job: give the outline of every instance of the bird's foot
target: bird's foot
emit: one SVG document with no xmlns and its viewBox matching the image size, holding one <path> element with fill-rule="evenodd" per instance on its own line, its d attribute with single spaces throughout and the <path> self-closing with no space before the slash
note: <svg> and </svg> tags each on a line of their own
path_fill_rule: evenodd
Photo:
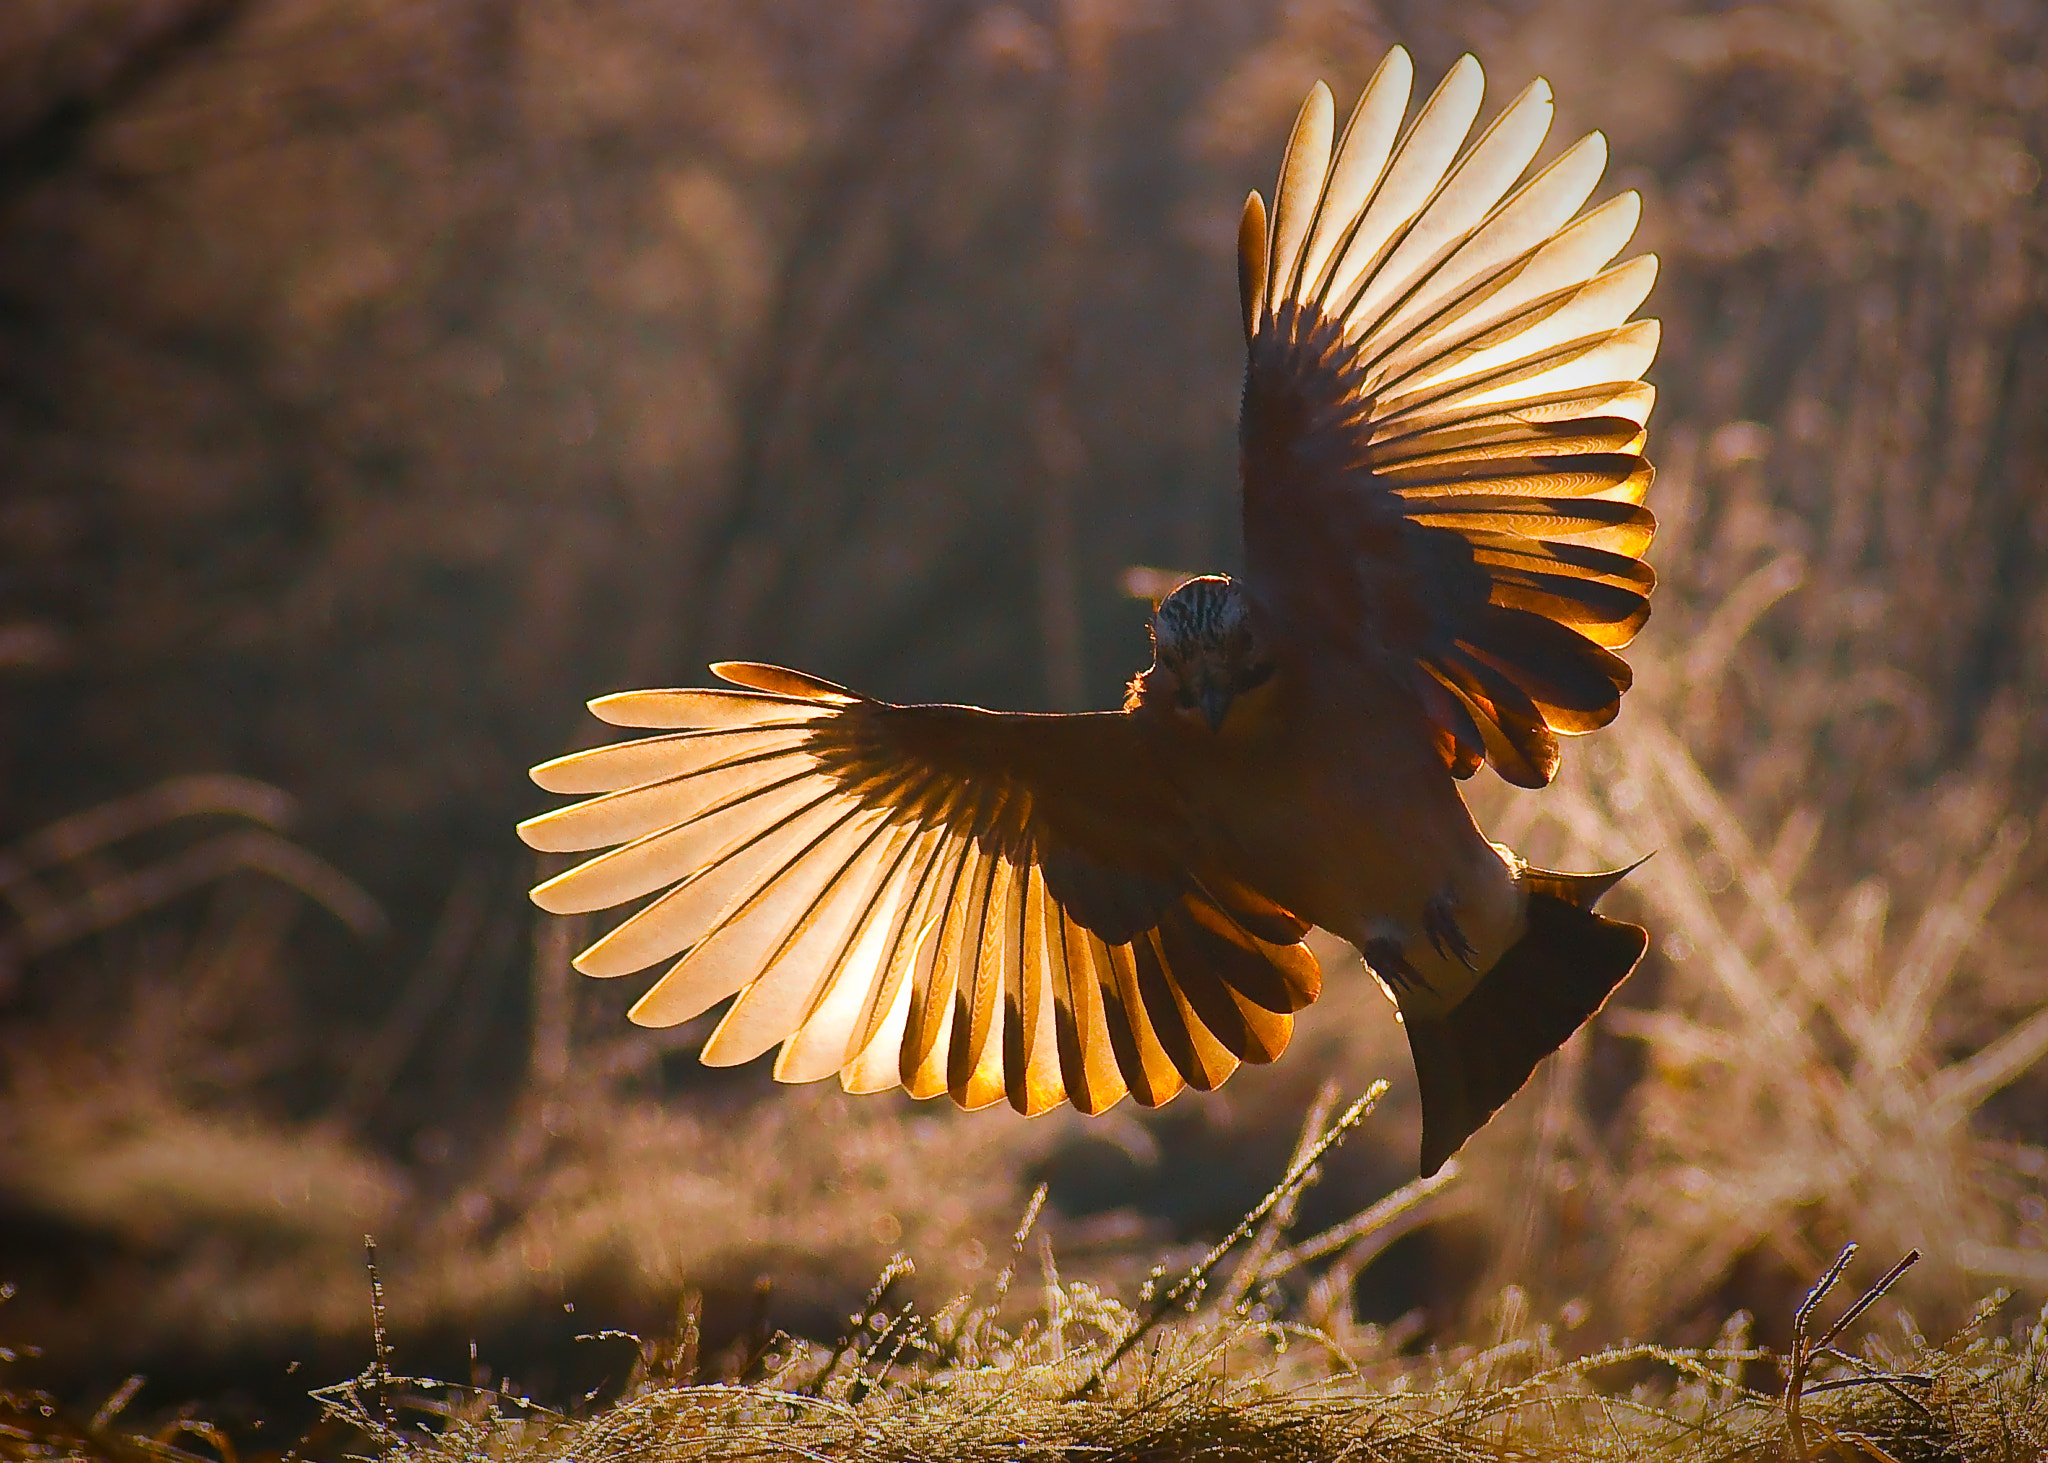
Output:
<svg viewBox="0 0 2048 1463">
<path fill-rule="evenodd" d="M 1370 968 L 1380 979 L 1397 992 L 1412 989 L 1427 989 L 1426 983 L 1407 958 L 1399 941 L 1391 937 L 1381 937 L 1368 940 L 1362 952 Z"/>
<path fill-rule="evenodd" d="M 1424 932 L 1439 956 L 1454 957 L 1469 969 L 1476 970 L 1475 950 L 1456 922 L 1453 902 L 1448 892 L 1440 892 L 1425 903 L 1423 914 Z"/>
</svg>

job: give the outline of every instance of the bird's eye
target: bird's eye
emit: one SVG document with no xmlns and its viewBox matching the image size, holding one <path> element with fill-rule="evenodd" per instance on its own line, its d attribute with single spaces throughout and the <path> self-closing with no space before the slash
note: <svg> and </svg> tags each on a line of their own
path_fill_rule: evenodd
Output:
<svg viewBox="0 0 2048 1463">
<path fill-rule="evenodd" d="M 1237 678 L 1235 689 L 1239 692 L 1247 691 L 1263 684 L 1271 678 L 1274 672 L 1274 664 L 1269 662 L 1245 669 Z"/>
</svg>

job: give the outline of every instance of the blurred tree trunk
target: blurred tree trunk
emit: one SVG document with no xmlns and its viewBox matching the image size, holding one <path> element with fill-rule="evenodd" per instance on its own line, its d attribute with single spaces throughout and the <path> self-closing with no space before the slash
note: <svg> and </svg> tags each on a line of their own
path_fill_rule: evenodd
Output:
<svg viewBox="0 0 2048 1463">
<path fill-rule="evenodd" d="M 218 35 L 249 0 L 68 0 L 62 4 L 35 4 L 22 0 L 0 11 L 0 184 L 9 173 L 59 166 L 67 138 L 155 75 L 176 66 L 184 53 Z"/>
</svg>

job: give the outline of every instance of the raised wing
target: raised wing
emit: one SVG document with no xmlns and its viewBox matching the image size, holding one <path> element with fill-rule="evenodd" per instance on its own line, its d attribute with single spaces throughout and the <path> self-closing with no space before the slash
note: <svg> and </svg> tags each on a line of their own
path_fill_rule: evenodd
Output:
<svg viewBox="0 0 2048 1463">
<path fill-rule="evenodd" d="M 1285 156 L 1270 229 L 1258 194 L 1248 199 L 1240 234 L 1240 272 L 1249 354 L 1241 434 L 1248 581 L 1287 632 L 1317 646 L 1379 659 L 1412 686 L 1434 725 L 1446 764 L 1462 778 L 1488 760 L 1510 783 L 1542 787 L 1559 765 L 1557 735 L 1587 732 L 1612 720 L 1632 674 L 1617 654 L 1646 621 L 1654 575 L 1641 559 L 1655 526 L 1642 502 L 1653 473 L 1642 452 L 1653 390 L 1639 379 L 1656 353 L 1658 323 L 1629 320 L 1655 280 L 1654 255 L 1607 267 L 1635 231 L 1640 201 L 1630 192 L 1580 215 L 1605 165 L 1605 140 L 1592 133 L 1518 187 L 1551 123 L 1549 85 L 1535 81 L 1469 146 L 1462 145 L 1479 109 L 1484 79 L 1470 55 L 1459 62 L 1403 133 L 1413 66 L 1398 47 L 1379 68 L 1334 150 L 1332 97 L 1319 82 L 1302 109 Z"/>
<path fill-rule="evenodd" d="M 574 960 L 587 975 L 615 976 L 674 961 L 630 1012 L 642 1025 L 673 1025 L 737 996 L 702 1051 L 709 1065 L 743 1063 L 780 1044 L 774 1075 L 792 1082 L 837 1075 L 850 1092 L 903 1087 L 974 1109 L 1005 1097 L 1022 1112 L 1039 1113 L 1067 1099 L 1094 1113 L 1129 1095 L 1155 1106 L 1187 1086 L 1214 1088 L 1242 1061 L 1270 1062 L 1287 1044 L 1292 1018 L 1320 989 L 1303 922 L 1198 858 L 1200 839 L 1148 757 L 1140 729 L 1121 713 L 1062 716 L 1000 714 L 962 706 L 890 706 L 781 668 L 729 662 L 713 669 L 738 688 L 628 692 L 591 703 L 600 719 L 663 734 L 568 755 L 532 770 L 550 792 L 595 795 L 520 825 L 521 838 L 540 851 L 610 850 L 536 887 L 540 907 L 569 914 L 655 897 Z"/>
</svg>

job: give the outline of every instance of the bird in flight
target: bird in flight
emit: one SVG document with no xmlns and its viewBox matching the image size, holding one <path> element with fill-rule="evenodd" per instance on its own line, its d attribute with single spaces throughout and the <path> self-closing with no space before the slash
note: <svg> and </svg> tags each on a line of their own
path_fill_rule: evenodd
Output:
<svg viewBox="0 0 2048 1463">
<path fill-rule="evenodd" d="M 541 789 L 582 799 L 519 825 L 535 850 L 599 853 L 531 891 L 541 908 L 568 915 L 647 901 L 574 960 L 585 974 L 612 978 L 667 965 L 629 1014 L 665 1027 L 732 1000 L 701 1052 L 707 1064 L 740 1064 L 779 1046 L 775 1077 L 1017 1108 L 1153 1106 L 1279 1056 L 1321 976 L 1303 936 L 1316 924 L 1354 944 L 1400 1013 L 1420 1081 L 1423 1172 L 1439 1168 L 1607 998 L 1644 952 L 1646 932 L 1592 912 L 1618 875 L 1546 872 L 1483 837 L 1456 786 L 1486 764 L 1518 787 L 1544 787 L 1559 768 L 1559 739 L 1612 721 L 1632 674 L 1618 654 L 1648 618 L 1651 467 L 1643 455 L 1658 323 L 1631 319 L 1655 279 L 1654 255 L 1614 264 L 1640 217 L 1634 192 L 1586 209 L 1607 161 L 1603 137 L 1589 134 L 1525 180 L 1553 117 L 1550 87 L 1536 80 L 1470 143 L 1484 77 L 1467 55 L 1408 121 L 1413 65 L 1399 47 L 1378 68 L 1339 139 L 1329 89 L 1312 89 L 1288 141 L 1270 217 L 1255 191 L 1242 212 L 1237 263 L 1248 356 L 1240 422 L 1244 574 L 1190 578 L 1159 600 L 1151 622 L 1155 656 L 1115 711 L 1047 715 L 881 702 L 796 670 L 739 661 L 711 666 L 723 688 L 626 691 L 590 703 L 597 718 L 653 734 L 567 755 L 532 769 Z"/>
</svg>

